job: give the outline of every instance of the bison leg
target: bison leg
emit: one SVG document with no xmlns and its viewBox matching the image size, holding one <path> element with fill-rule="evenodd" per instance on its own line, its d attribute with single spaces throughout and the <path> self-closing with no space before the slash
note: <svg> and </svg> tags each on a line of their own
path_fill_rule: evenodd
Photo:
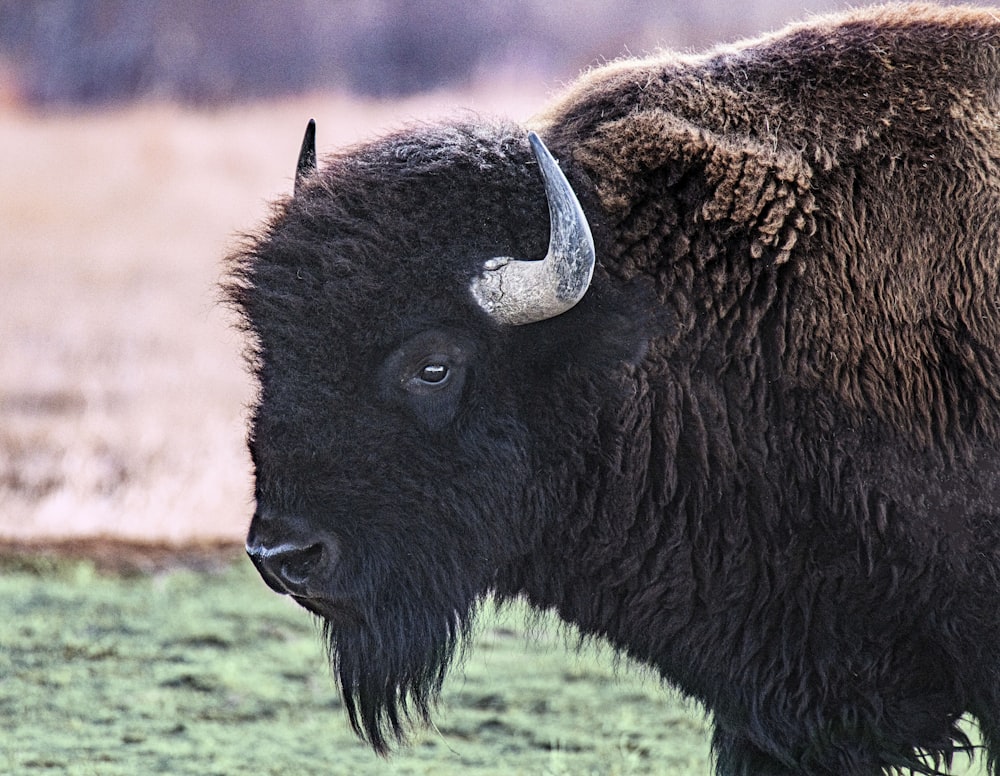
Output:
<svg viewBox="0 0 1000 776">
<path fill-rule="evenodd" d="M 881 776 L 884 772 L 882 768 L 873 764 L 867 765 L 856 763 L 846 764 L 839 762 L 826 768 L 814 764 L 806 765 L 792 762 L 791 757 L 785 762 L 765 752 L 751 743 L 747 738 L 734 734 L 716 726 L 712 742 L 712 748 L 715 756 L 717 776 Z"/>
<path fill-rule="evenodd" d="M 978 721 L 981 736 L 987 762 L 988 771 L 991 776 L 1000 776 L 1000 697 L 996 701 L 992 701 L 980 708 L 976 708 L 972 710 Z M 1000 692 L 995 695 L 1000 696 Z"/>
<path fill-rule="evenodd" d="M 712 747 L 715 758 L 717 776 L 793 776 L 797 772 L 790 769 L 751 744 L 747 739 L 734 735 L 716 727 L 713 736 Z"/>
</svg>

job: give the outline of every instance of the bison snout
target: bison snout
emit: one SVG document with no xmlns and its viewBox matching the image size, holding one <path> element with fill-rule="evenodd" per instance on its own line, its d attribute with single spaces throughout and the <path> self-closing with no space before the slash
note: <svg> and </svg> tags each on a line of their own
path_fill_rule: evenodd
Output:
<svg viewBox="0 0 1000 776">
<path fill-rule="evenodd" d="M 319 541 L 305 546 L 285 543 L 275 547 L 247 544 L 246 550 L 249 557 L 266 583 L 276 592 L 297 596 L 308 597 L 315 592 L 315 582 L 325 568 L 333 562 L 331 549 Z"/>
<path fill-rule="evenodd" d="M 311 598 L 321 593 L 330 571 L 338 561 L 339 547 L 333 538 L 317 533 L 306 520 L 296 515 L 287 515 L 266 507 L 259 507 L 252 519 L 246 542 L 246 552 L 263 579 L 276 592 L 304 598 Z"/>
</svg>

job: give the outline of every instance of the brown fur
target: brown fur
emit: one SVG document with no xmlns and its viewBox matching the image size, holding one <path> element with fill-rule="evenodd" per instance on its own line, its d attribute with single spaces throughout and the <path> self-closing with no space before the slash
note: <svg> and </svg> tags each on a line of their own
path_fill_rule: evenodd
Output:
<svg viewBox="0 0 1000 776">
<path fill-rule="evenodd" d="M 724 776 L 866 776 L 906 770 L 934 774 L 968 743 L 956 723 L 964 713 L 978 720 L 993 775 L 1000 750 L 1000 44 L 1000 13 L 923 5 L 854 11 L 701 56 L 625 61 L 584 76 L 536 126 L 580 195 L 597 244 L 598 268 L 581 303 L 550 320 L 520 327 L 499 325 L 476 306 L 468 286 L 490 256 L 544 256 L 548 230 L 544 198 L 522 127 L 502 123 L 418 127 L 329 158 L 276 211 L 265 231 L 234 259 L 229 294 L 245 316 L 261 393 L 249 436 L 258 485 L 250 542 L 266 580 L 326 619 L 327 638 L 352 723 L 381 753 L 404 733 L 408 717 L 426 718 L 449 661 L 482 596 L 522 597 L 648 664 L 712 712 L 717 771 Z M 438 389 L 418 384 L 421 363 L 446 367 L 450 376 Z"/>
<path fill-rule="evenodd" d="M 553 147 L 566 146 L 591 179 L 615 229 L 614 254 L 606 264 L 624 277 L 652 272 L 689 329 L 694 325 L 692 273 L 706 270 L 706 256 L 692 248 L 689 235 L 707 222 L 724 222 L 732 232 L 747 232 L 752 260 L 724 276 L 745 275 L 732 293 L 745 294 L 750 275 L 788 259 L 801 238 L 813 238 L 794 252 L 795 271 L 801 275 L 787 325 L 784 364 L 790 382 L 830 390 L 861 415 L 871 411 L 928 444 L 951 444 L 954 424 L 996 428 L 1000 384 L 982 378 L 1000 373 L 1000 269 L 996 257 L 1000 238 L 1000 11 L 926 4 L 865 9 L 795 25 L 779 33 L 702 56 L 680 57 L 670 54 L 637 62 L 628 59 L 583 77 L 543 119 Z M 672 170 L 702 167 L 709 193 L 696 210 L 668 213 L 675 204 L 662 196 Z M 738 302 L 712 295 L 721 322 Z M 951 237 L 946 252 L 935 241 L 943 233 Z M 986 395 L 963 389 L 981 385 Z"/>
</svg>

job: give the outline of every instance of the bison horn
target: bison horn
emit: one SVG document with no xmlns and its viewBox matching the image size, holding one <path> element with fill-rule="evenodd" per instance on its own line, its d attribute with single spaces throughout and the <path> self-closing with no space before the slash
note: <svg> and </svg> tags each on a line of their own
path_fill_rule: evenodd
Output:
<svg viewBox="0 0 1000 776">
<path fill-rule="evenodd" d="M 310 119 L 307 124 L 297 161 L 294 185 L 294 193 L 298 193 L 304 178 L 317 170 L 317 160 L 315 140 L 315 134 L 316 124 L 314 119 Z"/>
<path fill-rule="evenodd" d="M 558 164 L 538 136 L 531 132 L 529 140 L 543 178 L 550 218 L 550 240 L 547 256 L 541 261 L 527 261 L 504 257 L 492 258 L 483 265 L 484 272 L 473 281 L 471 289 L 476 301 L 493 319 L 502 324 L 522 325 L 542 321 L 564 313 L 580 301 L 589 287 L 595 265 L 595 247 L 587 219 L 571 186 Z"/>
</svg>

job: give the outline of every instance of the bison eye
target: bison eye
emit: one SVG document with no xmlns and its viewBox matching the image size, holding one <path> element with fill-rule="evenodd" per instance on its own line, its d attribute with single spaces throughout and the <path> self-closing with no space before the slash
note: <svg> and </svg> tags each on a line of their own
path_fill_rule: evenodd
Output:
<svg viewBox="0 0 1000 776">
<path fill-rule="evenodd" d="M 445 428 L 455 416 L 461 402 L 465 385 L 476 348 L 473 340 L 463 333 L 437 329 L 431 329 L 416 334 L 403 341 L 397 349 L 388 355 L 379 370 L 380 399 L 405 406 L 428 428 L 438 430 Z"/>
<path fill-rule="evenodd" d="M 420 369 L 417 375 L 417 379 L 421 382 L 430 385 L 438 385 L 446 381 L 449 376 L 449 370 L 446 365 L 438 363 L 432 363 L 424 366 Z"/>
</svg>

